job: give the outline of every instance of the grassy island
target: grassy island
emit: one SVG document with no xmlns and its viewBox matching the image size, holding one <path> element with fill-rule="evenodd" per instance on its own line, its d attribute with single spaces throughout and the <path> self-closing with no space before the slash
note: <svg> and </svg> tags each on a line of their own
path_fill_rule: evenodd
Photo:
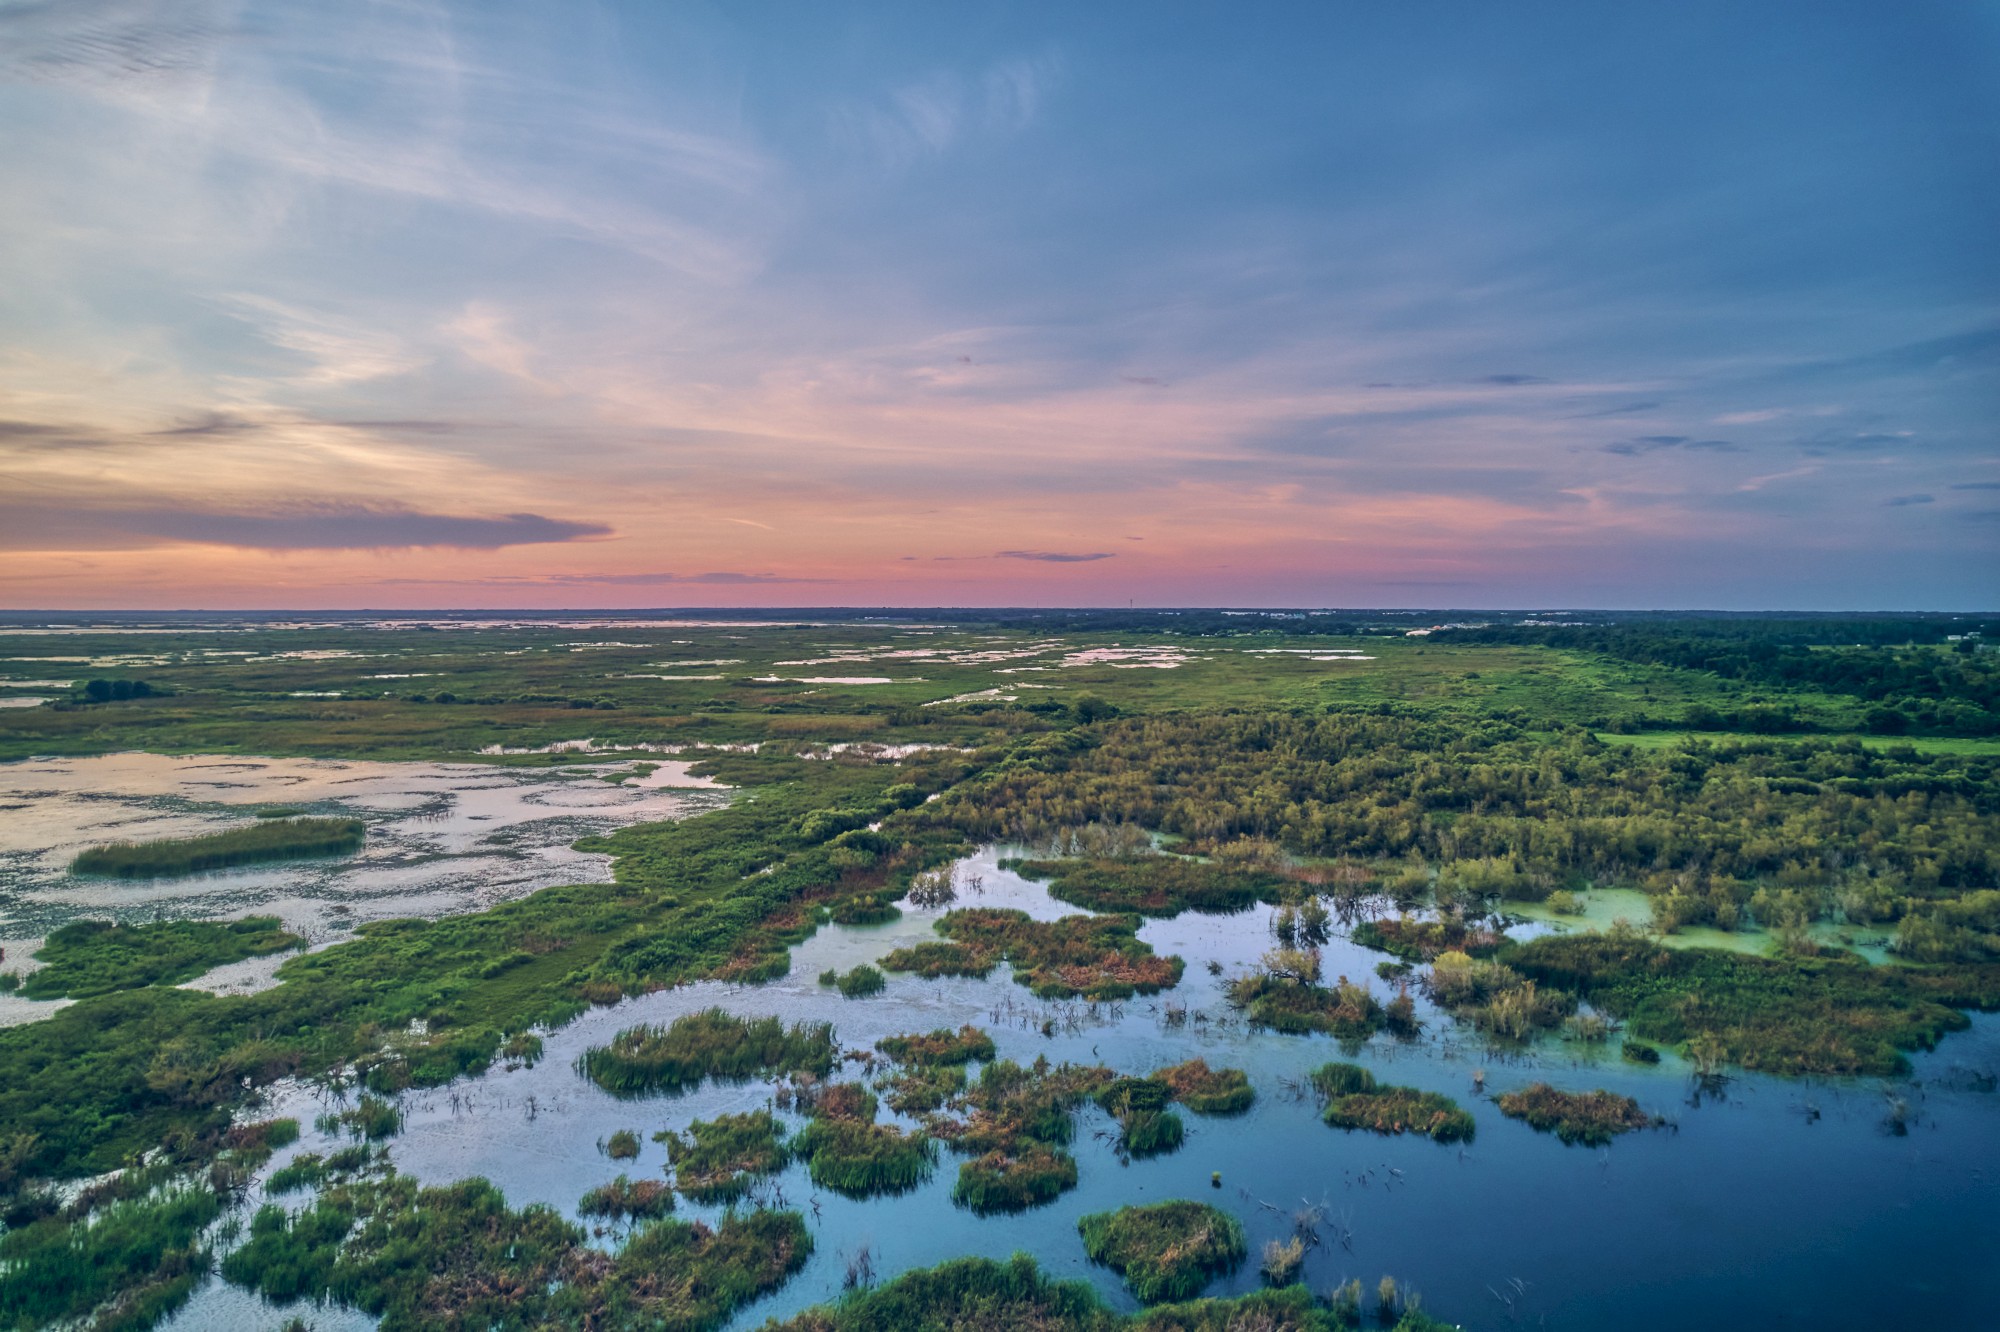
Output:
<svg viewBox="0 0 2000 1332">
<path fill-rule="evenodd" d="M 720 1115 L 710 1121 L 694 1120 L 684 1134 L 664 1132 L 656 1136 L 664 1143 L 678 1189 L 694 1202 L 713 1204 L 733 1202 L 745 1194 L 757 1178 L 781 1170 L 791 1157 L 782 1126 L 769 1111 L 761 1110 L 736 1115 Z"/>
<path fill-rule="evenodd" d="M 1369 1070 L 1352 1063 L 1328 1063 L 1309 1075 L 1313 1086 L 1327 1102 L 1322 1117 L 1329 1126 L 1347 1129 L 1364 1129 L 1388 1135 L 1417 1133 L 1441 1143 L 1471 1140 L 1475 1132 L 1474 1118 L 1449 1097 L 1408 1087 L 1379 1084 Z"/>
<path fill-rule="evenodd" d="M 365 824 L 359 819 L 327 818 L 288 818 L 266 820 L 212 834 L 139 843 L 119 843 L 88 849 L 75 858 L 70 868 L 77 874 L 132 878 L 183 876 L 242 865 L 302 858 L 344 855 L 359 849 L 365 837 Z"/>
<path fill-rule="evenodd" d="M 1502 1094 L 1494 1099 L 1504 1115 L 1524 1121 L 1539 1132 L 1554 1132 L 1563 1143 L 1572 1145 L 1603 1146 L 1620 1134 L 1659 1125 L 1660 1120 L 1643 1112 L 1634 1099 L 1603 1090 L 1586 1093 L 1563 1092 L 1539 1081 L 1520 1091 Z"/>
<path fill-rule="evenodd" d="M 1248 1250 L 1242 1226 L 1234 1217 L 1214 1207 L 1190 1201 L 1172 1201 L 1146 1206 L 1131 1206 L 1083 1217 L 1077 1225 L 1090 1259 L 1118 1273 L 1136 1298 L 1147 1304 L 1189 1299 L 1212 1279 L 1237 1269 L 1247 1258 Z"/>
<path fill-rule="evenodd" d="M 83 998 L 154 985 L 174 985 L 200 976 L 217 966 L 303 947 L 305 940 L 284 930 L 276 917 L 259 916 L 228 922 L 178 920 L 126 926 L 99 920 L 77 921 L 53 931 L 35 956 L 46 965 L 26 975 L 19 992 L 33 999 Z"/>
<path fill-rule="evenodd" d="M 787 1029 L 778 1018 L 745 1020 L 716 1007 L 681 1018 L 664 1028 L 644 1024 L 618 1032 L 609 1045 L 588 1048 L 578 1060 L 578 1071 L 615 1095 L 637 1096 L 660 1092 L 672 1093 L 690 1089 L 707 1078 L 740 1081 L 764 1074 L 806 1071 L 823 1076 L 833 1066 L 834 1046 L 831 1023 L 797 1024 Z"/>
<path fill-rule="evenodd" d="M 973 908 L 948 912 L 935 927 L 950 943 L 928 942 L 896 950 L 882 961 L 883 968 L 933 978 L 946 975 L 984 976 L 1002 961 L 1011 962 L 1016 981 L 1031 988 L 1038 998 L 1117 999 L 1156 992 L 1177 985 L 1184 965 L 1179 957 L 1158 958 L 1150 947 L 1136 938 L 1139 916 L 1073 916 L 1043 923 L 1018 910 Z"/>
</svg>

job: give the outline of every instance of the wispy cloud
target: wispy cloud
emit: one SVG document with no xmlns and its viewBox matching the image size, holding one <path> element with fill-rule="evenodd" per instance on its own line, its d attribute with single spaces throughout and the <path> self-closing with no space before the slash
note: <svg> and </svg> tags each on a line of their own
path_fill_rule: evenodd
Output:
<svg viewBox="0 0 2000 1332">
<path fill-rule="evenodd" d="M 1009 550 L 998 552 L 996 558 L 1004 559 L 1056 563 L 1084 563 L 1114 558 L 1114 553 L 1106 552 L 1078 553 L 1031 550 Z"/>
<path fill-rule="evenodd" d="M 6 506 L 0 509 L 0 527 L 9 548 L 36 550 L 126 549 L 180 543 L 267 550 L 402 549 L 425 547 L 495 550 L 510 546 L 567 542 L 609 535 L 612 529 L 600 523 L 568 521 L 525 512 L 492 517 L 442 514 L 406 508 L 304 501 L 259 512 L 162 508 L 128 509 Z"/>
</svg>

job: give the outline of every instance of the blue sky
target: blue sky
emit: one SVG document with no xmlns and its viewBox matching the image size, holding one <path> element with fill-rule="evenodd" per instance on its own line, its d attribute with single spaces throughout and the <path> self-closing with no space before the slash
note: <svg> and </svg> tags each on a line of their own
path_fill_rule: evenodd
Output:
<svg viewBox="0 0 2000 1332">
<path fill-rule="evenodd" d="M 1991 4 L 1527 5 L 350 5 L 0 1 L 0 604 L 277 606 L 1112 603 L 1991 608 L 2000 564 L 2000 8 Z"/>
</svg>

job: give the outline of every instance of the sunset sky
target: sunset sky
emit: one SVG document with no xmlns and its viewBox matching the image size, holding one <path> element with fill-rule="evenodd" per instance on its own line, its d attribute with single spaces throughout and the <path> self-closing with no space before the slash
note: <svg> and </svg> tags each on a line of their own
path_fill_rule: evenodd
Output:
<svg viewBox="0 0 2000 1332">
<path fill-rule="evenodd" d="M 12 607 L 604 607 L 831 604 L 1640 606 L 1967 609 L 2000 605 L 2000 7 L 1990 3 L 947 3 L 244 3 L 0 0 L 0 605 Z"/>
</svg>

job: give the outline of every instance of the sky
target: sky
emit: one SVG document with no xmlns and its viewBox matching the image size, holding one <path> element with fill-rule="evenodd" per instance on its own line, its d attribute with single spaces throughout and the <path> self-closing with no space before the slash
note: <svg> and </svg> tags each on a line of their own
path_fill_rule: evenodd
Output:
<svg viewBox="0 0 2000 1332">
<path fill-rule="evenodd" d="M 2000 4 L 1961 0 L 1590 3 L 894 3 L 276 3 L 265 0 L 0 0 L 0 606 L 17 608 L 666 607 L 783 605 L 1144 605 L 1990 609 L 2000 605 Z"/>
</svg>

